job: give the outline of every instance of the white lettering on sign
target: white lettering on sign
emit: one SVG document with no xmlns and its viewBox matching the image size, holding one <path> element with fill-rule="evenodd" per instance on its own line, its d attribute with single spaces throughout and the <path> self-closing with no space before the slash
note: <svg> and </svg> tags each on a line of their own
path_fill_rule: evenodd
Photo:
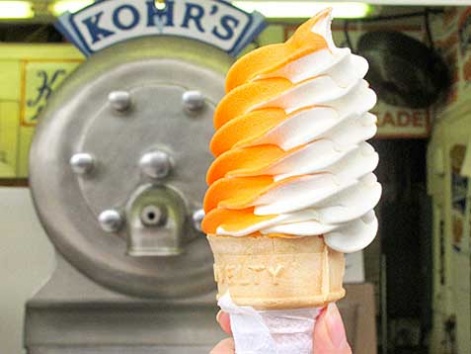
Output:
<svg viewBox="0 0 471 354">
<path fill-rule="evenodd" d="M 264 26 L 258 14 L 254 16 L 241 10 L 222 0 L 167 0 L 163 9 L 156 9 L 154 0 L 115 0 L 98 2 L 72 15 L 68 14 L 61 18 L 57 26 L 60 31 L 70 39 L 75 42 L 78 47 L 89 53 L 96 52 L 113 44 L 133 38 L 154 35 L 174 35 L 193 39 L 214 45 L 230 54 L 234 51 L 240 51 L 241 40 L 244 44 L 259 32 Z"/>
</svg>

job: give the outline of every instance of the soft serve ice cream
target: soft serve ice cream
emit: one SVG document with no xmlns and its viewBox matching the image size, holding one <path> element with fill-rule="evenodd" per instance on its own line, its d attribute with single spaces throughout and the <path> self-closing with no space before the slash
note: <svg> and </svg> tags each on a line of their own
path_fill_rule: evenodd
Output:
<svg viewBox="0 0 471 354">
<path fill-rule="evenodd" d="M 338 48 L 334 45 L 330 28 L 330 11 L 324 11 L 302 25 L 286 43 L 266 46 L 249 53 L 234 64 L 227 75 L 226 86 L 227 94 L 218 105 L 214 120 L 216 132 L 211 142 L 211 151 L 217 157 L 206 175 L 209 185 L 204 204 L 206 215 L 203 224 L 204 231 L 209 234 L 237 237 L 266 235 L 270 237 L 323 237 L 328 247 L 341 252 L 354 252 L 367 246 L 376 235 L 378 223 L 373 210 L 380 197 L 381 187 L 372 171 L 377 167 L 378 155 L 367 141 L 376 133 L 376 117 L 368 111 L 376 104 L 376 96 L 364 79 L 368 66 L 366 60 L 354 54 L 347 48 Z"/>
<path fill-rule="evenodd" d="M 237 61 L 229 71 L 226 82 L 227 93 L 216 109 L 214 120 L 216 131 L 210 145 L 211 150 L 216 157 L 207 174 L 209 188 L 204 199 L 205 217 L 202 224 L 214 255 L 214 273 L 218 288 L 219 306 L 231 315 L 231 325 L 237 353 L 311 354 L 314 320 L 320 308 L 343 297 L 344 254 L 365 248 L 375 237 L 378 225 L 373 209 L 380 197 L 381 187 L 372 172 L 378 163 L 378 155 L 367 142 L 376 132 L 376 117 L 368 112 L 375 104 L 376 96 L 364 79 L 369 65 L 364 59 L 351 53 L 348 48 L 338 48 L 334 45 L 330 29 L 330 11 L 326 10 L 304 23 L 286 43 L 266 46 L 249 53 Z"/>
</svg>

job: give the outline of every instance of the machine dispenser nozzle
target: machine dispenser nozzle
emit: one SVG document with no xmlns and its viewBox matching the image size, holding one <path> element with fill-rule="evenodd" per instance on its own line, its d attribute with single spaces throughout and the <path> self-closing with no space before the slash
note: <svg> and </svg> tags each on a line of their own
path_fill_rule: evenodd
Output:
<svg viewBox="0 0 471 354">
<path fill-rule="evenodd" d="M 128 241 L 128 254 L 135 257 L 146 256 L 174 256 L 183 253 L 183 244 L 186 209 L 185 204 L 181 196 L 174 190 L 166 186 L 161 185 L 157 186 L 152 185 L 137 191 L 132 197 L 127 207 Z"/>
</svg>

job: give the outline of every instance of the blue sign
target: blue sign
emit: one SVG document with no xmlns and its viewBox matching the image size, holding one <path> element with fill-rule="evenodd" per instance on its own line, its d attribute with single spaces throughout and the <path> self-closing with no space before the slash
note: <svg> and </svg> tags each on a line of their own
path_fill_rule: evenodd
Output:
<svg viewBox="0 0 471 354">
<path fill-rule="evenodd" d="M 213 45 L 233 56 L 237 56 L 265 27 L 264 17 L 257 12 L 247 13 L 228 2 L 220 0 L 165 0 L 165 6 L 161 9 L 156 8 L 154 0 L 109 0 L 95 3 L 74 14 L 66 13 L 59 18 L 55 27 L 82 51 L 87 56 L 117 43 L 134 38 L 156 35 L 173 35 L 192 39 Z"/>
</svg>

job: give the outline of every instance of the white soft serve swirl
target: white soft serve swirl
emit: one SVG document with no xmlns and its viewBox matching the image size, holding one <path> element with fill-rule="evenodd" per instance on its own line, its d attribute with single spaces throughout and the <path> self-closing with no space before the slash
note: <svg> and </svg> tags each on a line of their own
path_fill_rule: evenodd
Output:
<svg viewBox="0 0 471 354">
<path fill-rule="evenodd" d="M 275 188 L 264 194 L 252 203 L 256 215 L 279 215 L 268 221 L 259 223 L 238 231 L 227 231 L 220 225 L 217 231 L 219 235 L 245 236 L 258 231 L 264 234 L 281 233 L 296 236 L 324 236 L 327 246 L 342 252 L 354 252 L 364 248 L 374 239 L 379 225 L 373 209 L 378 202 L 381 194 L 381 187 L 372 172 L 378 164 L 378 155 L 366 141 L 376 134 L 376 117 L 368 112 L 376 104 L 376 96 L 364 79 L 369 66 L 365 59 L 351 53 L 349 48 L 335 48 L 330 28 L 331 18 L 325 17 L 311 30 L 326 39 L 329 48 L 315 52 L 299 59 L 263 77 L 284 77 L 297 85 L 273 99 L 259 104 L 254 109 L 266 107 L 281 107 L 292 116 L 250 145 L 274 144 L 286 151 L 301 147 L 287 157 L 270 166 L 264 173 L 274 176 L 275 182 L 297 176 L 291 182 Z"/>
</svg>

